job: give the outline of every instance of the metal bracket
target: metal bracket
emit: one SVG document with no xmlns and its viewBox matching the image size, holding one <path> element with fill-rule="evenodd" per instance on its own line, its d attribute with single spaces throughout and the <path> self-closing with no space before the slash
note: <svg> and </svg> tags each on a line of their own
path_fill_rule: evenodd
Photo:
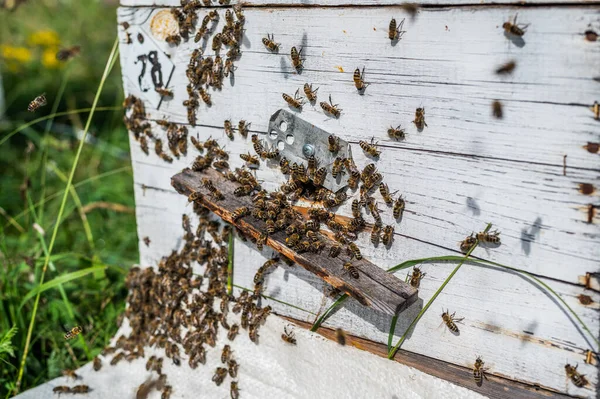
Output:
<svg viewBox="0 0 600 399">
<path fill-rule="evenodd" d="M 328 141 L 329 133 L 300 118 L 286 110 L 280 109 L 271 116 L 266 137 L 268 144 L 278 148 L 281 156 L 287 158 L 292 165 L 294 162 L 307 164 L 307 159 L 313 154 L 317 160 L 317 168 L 327 166 L 328 172 L 323 186 L 331 191 L 336 192 L 346 186 L 348 174 L 341 173 L 334 179 L 331 173 L 331 166 L 336 158 L 352 158 L 349 142 L 339 139 L 340 149 L 334 153 L 329 151 Z"/>
</svg>

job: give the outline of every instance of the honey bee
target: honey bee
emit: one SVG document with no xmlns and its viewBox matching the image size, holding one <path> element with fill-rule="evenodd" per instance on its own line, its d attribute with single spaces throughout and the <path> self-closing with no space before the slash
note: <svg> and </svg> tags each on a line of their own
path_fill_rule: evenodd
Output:
<svg viewBox="0 0 600 399">
<path fill-rule="evenodd" d="M 160 156 L 160 158 L 164 160 L 164 161 L 168 163 L 172 163 L 173 162 L 173 158 L 166 154 L 167 153 L 162 152 L 159 156 Z"/>
<path fill-rule="evenodd" d="M 352 278 L 357 279 L 359 278 L 359 274 L 358 269 L 354 266 L 353 266 L 351 262 L 345 262 L 343 266 L 345 273 L 348 273 Z"/>
<path fill-rule="evenodd" d="M 331 172 L 333 177 L 337 179 L 338 174 L 343 173 L 344 162 L 344 158 L 337 157 L 334 161 L 332 166 L 332 170 Z"/>
<path fill-rule="evenodd" d="M 293 331 L 288 332 L 287 329 L 287 327 L 284 327 L 284 332 L 281 336 L 282 340 L 293 345 L 296 345 L 297 342 L 294 334 Z"/>
<path fill-rule="evenodd" d="M 388 136 L 393 139 L 398 140 L 403 140 L 405 137 L 405 133 L 404 129 L 401 129 L 401 125 L 399 125 L 395 128 L 392 126 L 387 130 Z"/>
<path fill-rule="evenodd" d="M 158 93 L 162 96 L 167 97 L 173 97 L 173 93 L 172 91 L 165 88 L 160 87 L 156 87 L 155 90 Z"/>
<path fill-rule="evenodd" d="M 115 365 L 125 357 L 125 353 L 124 352 L 120 352 L 114 356 L 110 363 L 110 365 L 114 366 Z"/>
<path fill-rule="evenodd" d="M 474 364 L 473 369 L 473 376 L 476 383 L 476 384 L 480 385 L 482 382 L 482 378 L 485 378 L 487 381 L 487 377 L 485 374 L 487 368 L 484 368 L 484 363 L 480 356 L 478 356 Z"/>
<path fill-rule="evenodd" d="M 224 72 L 224 76 L 227 77 L 228 77 L 231 72 L 232 76 L 234 72 L 237 68 L 234 64 L 233 61 L 233 59 L 229 58 L 227 58 L 225 62 Z"/>
<path fill-rule="evenodd" d="M 233 141 L 233 129 L 232 124 L 230 120 L 225 120 L 224 123 L 224 129 L 225 133 L 231 141 L 232 139 Z"/>
<path fill-rule="evenodd" d="M 336 339 L 337 343 L 343 346 L 347 345 L 346 344 L 347 338 L 345 333 L 343 329 L 339 328 L 337 328 L 336 331 Z"/>
<path fill-rule="evenodd" d="M 81 327 L 79 326 L 75 326 L 77 327 L 74 327 L 64 335 L 65 340 L 69 340 L 75 337 L 81 333 L 83 331 Z"/>
<path fill-rule="evenodd" d="M 454 311 L 451 315 L 448 310 L 444 311 L 441 316 L 444 324 L 454 333 L 459 333 L 459 330 L 455 323 L 462 321 L 465 318 L 455 318 L 455 313 Z"/>
<path fill-rule="evenodd" d="M 316 94 L 319 88 L 312 90 L 312 84 L 305 83 L 303 88 L 306 98 L 312 103 L 316 102 L 317 98 L 317 94 Z"/>
<path fill-rule="evenodd" d="M 93 361 L 93 367 L 94 371 L 99 371 L 102 367 L 102 363 L 101 359 L 97 356 L 96 356 Z"/>
<path fill-rule="evenodd" d="M 194 42 L 199 42 L 202 38 L 208 34 L 208 24 L 209 24 L 211 20 L 210 15 L 206 15 L 203 19 L 203 20 L 200 27 L 197 32 L 194 39 Z"/>
<path fill-rule="evenodd" d="M 252 166 L 259 166 L 260 164 L 258 157 L 254 156 L 253 156 L 248 153 L 249 154 L 240 154 L 240 158 Z"/>
<path fill-rule="evenodd" d="M 238 208 L 233 212 L 232 217 L 233 221 L 236 221 L 242 217 L 243 217 L 249 214 L 250 212 L 248 207 L 245 206 L 243 207 Z"/>
<path fill-rule="evenodd" d="M 481 242 L 496 244 L 500 244 L 501 242 L 499 237 L 500 233 L 496 229 L 496 231 L 488 233 L 482 232 L 476 234 L 476 238 Z"/>
<path fill-rule="evenodd" d="M 302 109 L 302 105 L 304 104 L 304 100 L 299 96 L 299 89 L 297 89 L 293 98 L 289 95 L 285 93 L 282 94 L 283 99 L 287 102 L 289 106 L 300 109 Z"/>
<path fill-rule="evenodd" d="M 200 96 L 204 103 L 205 103 L 209 106 L 212 106 L 211 96 L 203 87 L 199 87 L 198 90 Z"/>
<path fill-rule="evenodd" d="M 30 112 L 34 112 L 41 107 L 47 105 L 47 100 L 45 94 L 45 93 L 42 94 L 36 97 L 29 103 L 28 108 L 27 110 Z"/>
<path fill-rule="evenodd" d="M 280 43 L 275 43 L 273 40 L 273 35 L 271 34 L 272 35 L 267 34 L 267 37 L 263 38 L 262 41 L 265 46 L 269 51 L 274 52 L 278 52 L 279 50 Z"/>
<path fill-rule="evenodd" d="M 239 331 L 239 327 L 237 324 L 233 324 L 230 328 L 228 332 L 227 336 L 230 341 L 233 341 L 237 335 Z"/>
<path fill-rule="evenodd" d="M 509 74 L 513 72 L 516 66 L 516 62 L 514 61 L 509 61 L 509 62 L 503 65 L 502 65 L 496 69 L 496 74 L 500 75 L 504 75 Z"/>
<path fill-rule="evenodd" d="M 231 381 L 230 386 L 230 395 L 231 399 L 239 399 L 239 393 L 238 382 L 236 381 Z"/>
<path fill-rule="evenodd" d="M 245 17 L 243 13 L 242 6 L 242 5 L 238 3 L 239 4 L 234 5 L 233 8 L 235 14 L 238 20 L 243 23 L 244 21 L 245 23 Z"/>
<path fill-rule="evenodd" d="M 223 350 L 221 356 L 221 361 L 222 363 L 226 363 L 230 360 L 231 354 L 232 353 L 230 345 L 225 345 L 223 348 Z"/>
<path fill-rule="evenodd" d="M 219 169 L 228 169 L 229 167 L 228 161 L 220 160 L 218 161 L 213 162 L 213 167 Z"/>
<path fill-rule="evenodd" d="M 376 246 L 378 244 L 380 237 L 381 232 L 381 228 L 379 225 L 375 224 L 372 229 L 370 237 L 372 244 Z"/>
<path fill-rule="evenodd" d="M 75 370 L 65 369 L 66 370 L 62 370 L 62 375 L 65 377 L 69 377 L 76 380 L 77 379 L 80 377 L 76 374 Z"/>
<path fill-rule="evenodd" d="M 390 193 L 388 185 L 382 182 L 381 182 L 379 186 L 380 193 L 382 196 L 386 204 L 391 205 L 394 201 Z"/>
<path fill-rule="evenodd" d="M 350 176 L 348 179 L 347 183 L 350 188 L 354 190 L 355 189 L 358 187 L 358 183 L 360 178 L 360 174 L 357 170 L 353 170 L 350 172 Z"/>
<path fill-rule="evenodd" d="M 369 84 L 364 82 L 364 66 L 362 70 L 362 71 L 358 68 L 354 71 L 353 78 L 356 89 L 360 92 L 363 92 Z"/>
<path fill-rule="evenodd" d="M 591 108 L 592 112 L 594 113 L 594 118 L 599 121 L 600 117 L 600 105 L 596 100 Z"/>
<path fill-rule="evenodd" d="M 359 248 L 358 247 L 355 243 L 350 243 L 348 247 L 349 252 L 351 253 L 353 257 L 354 257 L 358 260 L 360 260 L 362 259 L 362 255 Z"/>
<path fill-rule="evenodd" d="M 282 173 L 285 174 L 289 174 L 290 172 L 290 166 L 288 158 L 282 157 L 280 161 L 280 168 Z"/>
<path fill-rule="evenodd" d="M 222 34 L 217 32 L 213 38 L 212 45 L 212 50 L 216 52 L 220 51 L 222 44 Z"/>
<path fill-rule="evenodd" d="M 376 144 L 373 144 L 373 140 L 372 138 L 371 143 L 369 143 L 363 140 L 359 141 L 359 145 L 364 152 L 373 157 L 377 157 L 379 156 L 381 152 L 377 149 Z"/>
<path fill-rule="evenodd" d="M 395 19 L 396 18 L 392 18 L 389 24 L 388 35 L 389 39 L 392 41 L 396 41 L 400 40 L 402 36 L 405 32 L 402 29 L 405 19 L 402 19 L 402 20 L 398 26 Z"/>
<path fill-rule="evenodd" d="M 258 250 L 261 251 L 262 251 L 263 247 L 266 242 L 268 238 L 268 235 L 265 233 L 261 233 L 261 234 L 258 238 L 256 244 Z"/>
<path fill-rule="evenodd" d="M 391 244 L 393 240 L 394 228 L 394 227 L 390 225 L 386 225 L 383 229 L 382 241 L 385 246 L 387 246 Z"/>
<path fill-rule="evenodd" d="M 329 135 L 328 138 L 328 150 L 333 153 L 337 152 L 340 150 L 339 137 L 337 137 L 333 135 Z"/>
<path fill-rule="evenodd" d="M 415 288 L 419 288 L 421 280 L 426 274 L 421 271 L 420 268 L 415 266 L 412 273 L 407 276 L 410 282 L 410 285 Z"/>
<path fill-rule="evenodd" d="M 303 61 L 301 57 L 302 49 L 302 48 L 298 51 L 295 46 L 291 48 L 291 57 L 293 66 L 299 73 L 302 68 L 303 68 Z"/>
<path fill-rule="evenodd" d="M 245 138 L 247 138 L 247 137 L 251 123 L 248 123 L 244 120 L 240 120 L 238 124 L 238 131 L 241 136 Z"/>
<path fill-rule="evenodd" d="M 181 42 L 181 36 L 178 35 L 178 34 L 175 34 L 167 36 L 165 40 L 168 44 L 178 46 Z"/>
<path fill-rule="evenodd" d="M 66 61 L 77 56 L 80 52 L 81 49 L 80 46 L 73 46 L 71 47 L 65 48 L 58 51 L 56 55 L 56 59 L 60 61 Z"/>
<path fill-rule="evenodd" d="M 234 24 L 234 18 L 233 14 L 231 10 L 226 10 L 225 14 L 225 18 L 226 24 L 228 28 L 233 28 Z"/>
<path fill-rule="evenodd" d="M 62 393 L 71 393 L 71 388 L 67 386 L 57 386 L 53 388 L 53 392 L 56 393 L 60 394 L 59 395 Z"/>
<path fill-rule="evenodd" d="M 162 391 L 161 398 L 162 399 L 169 399 L 171 395 L 172 391 L 172 387 L 171 385 L 165 385 Z"/>
<path fill-rule="evenodd" d="M 580 388 L 583 387 L 588 384 L 587 379 L 586 381 L 585 375 L 580 374 L 577 370 L 578 365 L 574 366 L 574 367 L 567 363 L 565 366 L 565 371 L 567 375 L 567 377 L 571 380 L 574 385 Z"/>
<path fill-rule="evenodd" d="M 420 107 L 416 109 L 415 118 L 413 122 L 416 126 L 418 130 L 423 130 L 424 126 L 428 126 L 426 122 L 425 121 L 425 109 L 421 107 Z"/>
<path fill-rule="evenodd" d="M 505 33 L 508 33 L 520 37 L 524 35 L 529 24 L 525 25 L 518 25 L 517 22 L 517 18 L 518 14 L 516 14 L 514 18 L 512 24 L 510 21 L 504 22 L 502 26 L 505 31 Z"/>
<path fill-rule="evenodd" d="M 204 148 L 202 144 L 199 140 L 192 136 L 191 135 L 190 139 L 192 143 L 197 150 L 202 153 L 204 150 Z M 161 149 L 162 152 L 162 142 L 160 147 Z M 156 142 L 155 145 L 156 147 Z M 158 149 L 157 152 L 158 154 Z"/>
<path fill-rule="evenodd" d="M 146 136 L 140 136 L 139 138 L 140 146 L 141 150 L 147 155 L 149 154 L 148 144 Z"/>
<path fill-rule="evenodd" d="M 330 114 L 337 118 L 339 118 L 340 114 L 342 110 L 338 108 L 338 104 L 334 104 L 332 103 L 331 94 L 329 97 L 329 103 L 325 102 L 320 102 L 321 107 L 325 112 Z"/>
<path fill-rule="evenodd" d="M 331 246 L 329 253 L 329 257 L 335 258 L 336 257 L 341 253 L 341 246 L 336 244 L 335 244 Z"/>
<path fill-rule="evenodd" d="M 315 176 L 313 180 L 313 183 L 318 186 L 322 186 L 325 181 L 327 173 L 327 169 L 325 167 L 321 167 L 316 171 Z"/>
<path fill-rule="evenodd" d="M 405 201 L 401 196 L 394 202 L 393 207 L 393 213 L 394 219 L 399 219 L 402 215 L 404 211 L 405 207 Z"/>
<path fill-rule="evenodd" d="M 74 394 L 79 394 L 88 393 L 89 391 L 89 386 L 85 385 L 77 385 L 73 387 L 72 386 L 70 394 L 71 393 Z"/>
</svg>

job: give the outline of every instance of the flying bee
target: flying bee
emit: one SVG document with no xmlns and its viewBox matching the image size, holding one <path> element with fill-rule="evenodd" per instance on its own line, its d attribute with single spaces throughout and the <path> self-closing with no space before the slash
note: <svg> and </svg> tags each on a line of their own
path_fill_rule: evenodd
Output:
<svg viewBox="0 0 600 399">
<path fill-rule="evenodd" d="M 59 395 L 62 393 L 71 393 L 71 388 L 67 386 L 57 386 L 53 388 L 53 392 L 56 393 L 60 394 Z"/>
<path fill-rule="evenodd" d="M 77 56 L 80 52 L 81 48 L 80 46 L 73 46 L 71 47 L 66 48 L 59 50 L 56 54 L 56 59 L 60 61 L 66 61 Z"/>
<path fill-rule="evenodd" d="M 329 103 L 325 102 L 320 102 L 321 107 L 325 112 L 330 114 L 337 118 L 339 118 L 340 114 L 342 110 L 338 108 L 338 104 L 334 104 L 332 103 L 331 94 L 329 97 Z"/>
<path fill-rule="evenodd" d="M 296 70 L 298 73 L 303 67 L 303 61 L 301 57 L 302 49 L 302 47 L 299 52 L 295 46 L 291 48 L 291 57 L 293 66 Z"/>
<path fill-rule="evenodd" d="M 419 288 L 421 280 L 426 274 L 421 271 L 420 268 L 415 266 L 413 269 L 412 273 L 407 276 L 409 278 L 410 284 L 411 286 L 415 288 Z"/>
<path fill-rule="evenodd" d="M 289 160 L 286 159 L 288 158 L 282 157 L 280 161 L 280 168 L 282 173 L 285 174 L 289 174 L 290 172 L 290 167 Z"/>
<path fill-rule="evenodd" d="M 293 332 L 293 331 L 288 332 L 287 329 L 287 327 L 284 327 L 284 332 L 281 336 L 282 340 L 293 345 L 296 345 L 296 340 L 295 335 Z"/>
<path fill-rule="evenodd" d="M 272 35 L 267 34 L 267 37 L 263 38 L 262 42 L 269 51 L 274 52 L 278 52 L 279 50 L 280 43 L 275 43 L 273 39 L 273 35 L 271 34 Z"/>
<path fill-rule="evenodd" d="M 528 24 L 526 25 L 522 25 L 517 24 L 517 18 L 518 14 L 516 14 L 514 18 L 512 23 L 509 21 L 503 23 L 503 28 L 505 32 L 506 33 L 521 37 L 525 34 Z"/>
<path fill-rule="evenodd" d="M 388 185 L 382 182 L 381 182 L 379 186 L 379 189 L 382 196 L 387 205 L 391 205 L 394 201 L 390 193 Z"/>
<path fill-rule="evenodd" d="M 583 387 L 588 384 L 587 379 L 586 381 L 585 375 L 580 374 L 577 370 L 578 365 L 574 366 L 569 365 L 568 362 L 565 366 L 565 371 L 567 375 L 567 377 L 571 380 L 574 385 L 580 388 Z"/>
<path fill-rule="evenodd" d="M 230 360 L 231 354 L 232 353 L 230 345 L 225 345 L 223 348 L 223 350 L 221 356 L 221 361 L 222 363 L 226 363 Z"/>
<path fill-rule="evenodd" d="M 36 97 L 29 103 L 28 107 L 28 111 L 30 112 L 34 112 L 41 107 L 46 105 L 47 104 L 47 100 L 45 94 L 45 93 L 42 94 Z"/>
<path fill-rule="evenodd" d="M 444 324 L 454 333 L 459 333 L 459 330 L 455 323 L 462 321 L 465 318 L 455 318 L 455 313 L 454 311 L 451 315 L 448 310 L 444 311 L 441 316 Z"/>
<path fill-rule="evenodd" d="M 98 371 L 100 370 L 102 366 L 102 362 L 100 358 L 97 356 L 96 356 L 93 361 L 93 367 L 94 371 Z"/>
<path fill-rule="evenodd" d="M 385 246 L 387 246 L 391 244 L 393 240 L 394 228 L 392 225 L 388 225 L 383 228 L 383 230 L 382 241 Z"/>
<path fill-rule="evenodd" d="M 346 271 L 343 273 L 348 273 L 352 278 L 357 279 L 359 278 L 359 274 L 358 269 L 354 266 L 353 266 L 351 262 L 346 262 L 345 264 L 344 262 L 343 269 Z"/>
<path fill-rule="evenodd" d="M 364 152 L 373 157 L 377 157 L 379 156 L 381 152 L 377 149 L 376 144 L 373 144 L 373 140 L 372 138 L 371 143 L 369 143 L 363 140 L 359 141 L 359 145 Z"/>
<path fill-rule="evenodd" d="M 360 260 L 362 259 L 362 255 L 359 248 L 358 247 L 355 243 L 350 243 L 348 247 L 349 252 L 351 253 L 353 257 L 354 257 L 358 260 Z"/>
<path fill-rule="evenodd" d="M 83 330 L 80 326 L 75 326 L 77 327 L 74 327 L 64 335 L 65 340 L 69 340 L 75 337 L 80 334 Z"/>
<path fill-rule="evenodd" d="M 172 91 L 165 88 L 160 87 L 156 87 L 155 90 L 156 92 L 162 96 L 167 97 L 173 97 L 173 93 Z"/>
<path fill-rule="evenodd" d="M 225 120 L 224 123 L 224 129 L 225 133 L 231 141 L 232 139 L 233 141 L 233 129 L 232 124 L 230 120 Z"/>
<path fill-rule="evenodd" d="M 338 174 L 344 173 L 343 172 L 344 162 L 344 158 L 338 157 L 334 160 L 332 167 L 332 169 L 331 173 L 334 178 L 337 178 Z"/>
<path fill-rule="evenodd" d="M 236 221 L 242 217 L 243 217 L 249 214 L 250 213 L 249 208 L 244 206 L 244 207 L 237 208 L 233 213 L 232 216 L 233 221 Z"/>
<path fill-rule="evenodd" d="M 347 182 L 348 186 L 352 189 L 354 190 L 355 189 L 358 187 L 358 183 L 360 178 L 360 173 L 356 170 L 354 170 L 350 172 L 350 176 Z"/>
<path fill-rule="evenodd" d="M 322 186 L 325 181 L 327 173 L 327 171 L 326 167 L 321 167 L 316 171 L 315 176 L 313 180 L 313 183 L 318 186 Z"/>
<path fill-rule="evenodd" d="M 337 152 L 340 150 L 340 146 L 339 141 L 340 141 L 339 137 L 337 137 L 333 135 L 329 135 L 328 138 L 328 150 L 333 153 Z"/>
<path fill-rule="evenodd" d="M 480 356 L 478 356 L 474 364 L 473 369 L 473 377 L 476 383 L 476 384 L 480 385 L 482 382 L 482 378 L 485 378 L 487 381 L 487 375 L 486 377 L 485 373 L 487 369 L 483 367 L 485 363 L 483 361 Z"/>
<path fill-rule="evenodd" d="M 500 244 L 501 242 L 499 237 L 500 233 L 496 229 L 496 231 L 488 233 L 482 232 L 476 234 L 476 238 L 481 242 L 496 244 Z"/>
<path fill-rule="evenodd" d="M 403 140 L 405 137 L 405 133 L 404 129 L 401 129 L 401 125 L 399 125 L 395 128 L 391 126 L 390 127 L 387 131 L 389 137 L 396 140 Z"/>
<path fill-rule="evenodd" d="M 336 331 L 336 339 L 337 343 L 345 347 L 347 338 L 345 333 L 343 329 L 339 328 L 337 328 Z"/>
<path fill-rule="evenodd" d="M 503 110 L 502 103 L 498 100 L 494 100 L 492 103 L 492 113 L 494 117 L 498 119 L 502 119 L 503 117 Z"/>
<path fill-rule="evenodd" d="M 363 92 L 369 84 L 364 82 L 364 66 L 362 70 L 362 71 L 358 68 L 354 71 L 353 78 L 356 89 L 360 92 Z"/>
<path fill-rule="evenodd" d="M 509 74 L 513 72 L 516 66 L 516 62 L 514 61 L 510 61 L 507 63 L 502 65 L 495 70 L 496 74 L 501 75 L 505 75 Z"/>
<path fill-rule="evenodd" d="M 336 257 L 341 253 L 341 246 L 337 244 L 335 244 L 331 246 L 329 253 L 329 257 L 335 258 Z"/>
<path fill-rule="evenodd" d="M 312 103 L 316 102 L 317 98 L 317 94 L 316 94 L 319 88 L 312 90 L 312 84 L 305 83 L 303 88 L 306 98 Z"/>
<path fill-rule="evenodd" d="M 388 35 L 388 36 L 391 41 L 396 41 L 400 40 L 402 36 L 405 32 L 402 29 L 405 19 L 401 19 L 403 20 L 397 25 L 395 18 L 392 18 L 389 24 Z"/>
<path fill-rule="evenodd" d="M 168 44 L 178 46 L 181 42 L 181 36 L 178 35 L 178 34 L 175 34 L 167 36 L 165 40 Z"/>
<path fill-rule="evenodd" d="M 404 211 L 405 207 L 405 201 L 401 196 L 394 202 L 393 207 L 393 215 L 395 219 L 399 219 L 402 215 Z"/>
<path fill-rule="evenodd" d="M 415 118 L 413 122 L 416 126 L 418 130 L 423 130 L 424 126 L 428 126 L 426 122 L 425 121 L 425 110 L 423 107 L 419 107 L 418 109 L 417 107 L 415 114 Z"/>
<path fill-rule="evenodd" d="M 300 109 L 302 109 L 302 105 L 304 104 L 304 100 L 299 96 L 299 89 L 297 89 L 293 98 L 289 95 L 285 93 L 282 94 L 283 99 L 287 102 L 289 106 Z"/>
</svg>

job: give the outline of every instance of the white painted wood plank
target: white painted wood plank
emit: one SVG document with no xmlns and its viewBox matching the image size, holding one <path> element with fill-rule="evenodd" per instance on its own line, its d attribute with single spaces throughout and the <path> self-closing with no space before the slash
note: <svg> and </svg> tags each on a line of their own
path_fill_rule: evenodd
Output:
<svg viewBox="0 0 600 399">
<path fill-rule="evenodd" d="M 600 42 L 591 43 L 584 40 L 583 32 L 597 21 L 597 10 L 592 8 L 506 9 L 426 9 L 417 21 L 405 23 L 406 35 L 393 48 L 386 36 L 391 10 L 384 7 L 364 9 L 251 9 L 246 11 L 245 37 L 233 88 L 227 81 L 224 90 L 212 94 L 214 107 L 200 106 L 199 123 L 218 127 L 226 117 L 251 119 L 253 129 L 265 131 L 270 114 L 286 105 L 280 96 L 282 92 L 292 93 L 307 81 L 319 87 L 319 101 L 325 100 L 329 93 L 344 111 L 338 121 L 327 117 L 319 107 L 305 106 L 301 116 L 305 119 L 348 140 L 374 136 L 383 144 L 402 148 L 447 152 L 555 165 L 557 172 L 562 172 L 563 156 L 567 155 L 567 166 L 598 170 L 598 157 L 581 148 L 589 141 L 596 141 L 600 125 L 588 107 L 598 99 L 599 84 L 592 80 L 600 63 Z M 186 122 L 186 112 L 181 102 L 187 98 L 185 68 L 195 44 L 191 41 L 173 49 L 161 41 L 158 46 L 171 54 L 176 66 L 171 84 L 176 96 L 150 115 L 156 119 L 166 115 L 173 121 Z M 518 11 L 521 22 L 531 24 L 525 36 L 525 46 L 519 49 L 503 36 L 502 22 Z M 291 47 L 304 45 L 305 71 L 299 76 L 291 68 L 289 53 Z M 364 66 L 369 85 L 363 96 L 358 95 L 352 80 L 353 69 Z M 411 122 L 417 106 L 425 106 L 428 127 L 420 134 Z M 407 129 L 407 139 L 401 142 L 389 141 L 386 133 L 388 126 L 401 124 Z M 120 13 L 132 13 L 148 32 L 151 9 L 123 8 Z M 280 55 L 268 53 L 260 41 L 267 32 L 274 34 L 275 40 L 282 43 Z M 512 77 L 499 78 L 494 72 L 497 67 L 511 59 L 517 60 L 517 67 Z M 505 118 L 499 121 L 491 117 L 491 101 L 500 99 L 505 104 Z M 130 46 L 122 45 L 123 58 L 138 56 L 129 52 Z M 120 20 L 133 20 L 123 14 Z"/>
<path fill-rule="evenodd" d="M 492 372 L 510 378 L 539 384 L 567 393 L 593 397 L 591 389 L 576 389 L 564 379 L 564 360 L 573 364 L 578 362 L 595 387 L 597 379 L 594 367 L 583 364 L 584 352 L 591 344 L 561 307 L 535 285 L 516 275 L 498 270 L 465 265 L 458 273 L 419 324 L 402 348 L 459 365 L 469 365 L 476 355 L 482 355 Z M 180 247 L 182 234 L 172 235 L 172 231 L 180 230 L 181 212 L 192 212 L 184 197 L 182 202 L 175 194 L 147 189 L 145 197 L 141 195 L 141 187 L 136 186 L 138 230 L 154 232 L 150 248 L 141 247 L 143 265 L 154 265 L 160 256 Z M 313 323 L 316 314 L 331 304 L 330 300 L 323 302 L 324 287 L 321 280 L 302 268 L 281 266 L 266 277 L 266 295 L 303 309 L 299 310 L 275 301 L 265 300 L 277 313 Z M 353 334 L 386 344 L 391 319 L 351 301 L 327 322 L 328 326 L 341 327 Z M 425 257 L 446 255 L 448 251 L 409 238 L 397 237 L 393 253 L 374 249 L 362 240 L 359 244 L 365 256 L 383 268 L 388 268 L 404 260 Z M 599 329 L 598 307 L 599 295 L 569 284 L 543 279 L 574 309 L 593 332 Z M 273 253 L 266 247 L 261 254 L 250 244 L 236 240 L 235 249 L 234 284 L 251 289 L 254 273 Z M 422 266 L 427 275 L 421 284 L 418 306 L 413 306 L 403 313 L 397 327 L 395 341 L 399 338 L 408 324 L 452 270 L 454 264 L 430 264 Z M 466 319 L 460 326 L 461 333 L 458 337 L 440 327 L 442 308 L 448 308 Z M 595 303 L 586 307 L 578 303 L 577 296 L 583 293 L 590 295 Z M 157 212 L 156 203 L 169 204 L 169 211 Z M 409 270 L 396 274 L 403 278 Z"/>
</svg>

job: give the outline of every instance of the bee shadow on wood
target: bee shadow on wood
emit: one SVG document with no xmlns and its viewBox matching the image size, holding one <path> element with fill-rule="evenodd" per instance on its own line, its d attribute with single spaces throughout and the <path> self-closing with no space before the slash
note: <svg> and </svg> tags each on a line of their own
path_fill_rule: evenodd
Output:
<svg viewBox="0 0 600 399">
<path fill-rule="evenodd" d="M 475 199 L 474 199 L 471 197 L 467 197 L 466 202 L 467 208 L 472 212 L 474 216 L 478 216 L 481 214 L 481 210 Z"/>
<path fill-rule="evenodd" d="M 525 42 L 522 36 L 514 35 L 505 31 L 504 34 L 505 37 L 512 42 L 515 46 L 519 48 L 523 48 L 525 46 Z"/>
<path fill-rule="evenodd" d="M 231 87 L 234 87 L 235 85 L 235 74 L 232 72 L 231 71 L 229 78 Z"/>
<path fill-rule="evenodd" d="M 280 65 L 281 71 L 284 76 L 284 79 L 288 79 L 290 74 L 289 69 L 290 71 L 290 66 L 286 60 L 286 58 L 285 56 L 281 56 L 280 59 Z"/>
<path fill-rule="evenodd" d="M 531 242 L 534 242 L 540 233 L 542 225 L 542 220 L 539 216 L 529 228 L 525 228 L 521 230 L 521 246 L 526 255 L 529 255 L 531 251 Z"/>
</svg>

